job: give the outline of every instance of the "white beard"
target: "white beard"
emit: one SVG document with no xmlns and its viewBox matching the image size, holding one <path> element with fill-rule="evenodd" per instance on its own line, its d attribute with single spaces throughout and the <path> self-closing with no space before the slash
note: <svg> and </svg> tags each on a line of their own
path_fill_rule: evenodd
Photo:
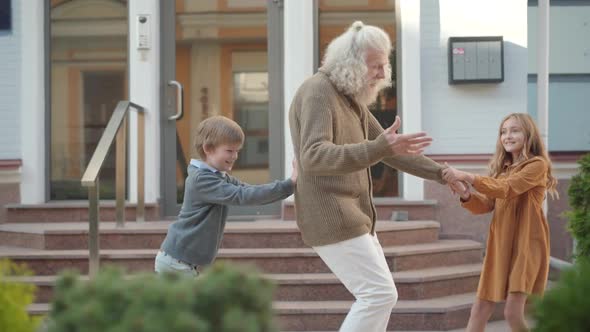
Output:
<svg viewBox="0 0 590 332">
<path fill-rule="evenodd" d="M 378 96 L 380 91 L 392 85 L 386 80 L 380 80 L 372 88 L 369 84 L 354 96 L 357 102 L 368 107 L 376 102 Z"/>
</svg>

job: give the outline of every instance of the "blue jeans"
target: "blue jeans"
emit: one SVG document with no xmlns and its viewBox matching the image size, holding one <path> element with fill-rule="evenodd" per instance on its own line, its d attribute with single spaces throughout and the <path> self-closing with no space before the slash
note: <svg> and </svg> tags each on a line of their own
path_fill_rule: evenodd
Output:
<svg viewBox="0 0 590 332">
<path fill-rule="evenodd" d="M 197 266 L 193 266 L 174 258 L 162 251 L 158 251 L 158 253 L 155 259 L 155 272 L 159 274 L 168 272 L 177 273 L 188 276 L 193 277 L 197 277 L 199 273 Z"/>
</svg>

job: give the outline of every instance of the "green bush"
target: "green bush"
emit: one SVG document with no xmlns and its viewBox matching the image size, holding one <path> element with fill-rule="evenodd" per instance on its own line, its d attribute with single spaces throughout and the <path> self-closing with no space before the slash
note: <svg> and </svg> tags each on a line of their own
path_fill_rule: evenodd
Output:
<svg viewBox="0 0 590 332">
<path fill-rule="evenodd" d="M 39 320 L 29 316 L 27 312 L 27 307 L 32 303 L 35 291 L 34 285 L 16 282 L 14 278 L 21 276 L 30 275 L 30 272 L 24 267 L 11 262 L 7 260 L 0 260 L 0 331 L 23 332 L 31 332 L 36 330 Z"/>
<path fill-rule="evenodd" d="M 590 257 L 590 154 L 585 154 L 578 162 L 580 165 L 580 172 L 571 179 L 571 183 L 568 190 L 569 204 L 573 210 L 566 213 L 569 220 L 568 225 L 569 231 L 577 242 L 576 245 L 576 250 L 574 254 L 577 257 L 583 256 Z"/>
<path fill-rule="evenodd" d="M 165 331 L 176 332 L 265 332 L 276 331 L 272 323 L 272 301 L 274 286 L 270 281 L 263 279 L 254 271 L 221 264 L 216 264 L 196 279 L 169 274 L 163 276 L 145 275 L 129 278 L 125 278 L 120 270 L 109 268 L 102 271 L 91 281 L 81 281 L 77 275 L 71 273 L 63 275 L 58 281 L 48 324 L 48 332 L 74 331 L 79 332 L 108 332 L 112 331 L 157 332 Z"/>
<path fill-rule="evenodd" d="M 536 322 L 536 327 L 532 330 L 535 332 L 559 332 L 563 331 L 574 332 L 586 332 L 590 330 L 590 262 L 587 258 L 580 258 L 573 267 L 561 273 L 560 278 L 556 285 L 546 292 L 545 296 L 541 299 L 535 299 L 534 304 L 533 317 Z"/>
</svg>

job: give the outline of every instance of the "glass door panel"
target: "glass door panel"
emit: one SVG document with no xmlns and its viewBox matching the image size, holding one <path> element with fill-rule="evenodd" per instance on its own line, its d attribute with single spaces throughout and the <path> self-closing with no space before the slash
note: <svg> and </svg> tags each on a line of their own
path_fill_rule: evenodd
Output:
<svg viewBox="0 0 590 332">
<path fill-rule="evenodd" d="M 267 32 L 268 8 L 269 2 L 265 0 L 235 1 L 199 0 L 177 0 L 175 4 L 174 26 L 175 42 L 173 59 L 164 58 L 167 63 L 174 61 L 175 80 L 182 84 L 184 89 L 184 115 L 176 124 L 176 170 L 175 183 L 177 204 L 182 203 L 187 164 L 197 155 L 194 146 L 194 133 L 200 122 L 209 117 L 217 115 L 225 116 L 237 122 L 243 129 L 246 136 L 243 148 L 231 174 L 248 183 L 255 184 L 266 183 L 273 179 L 271 165 L 281 168 L 282 161 L 281 156 L 275 156 L 276 161 L 271 161 L 269 142 L 272 115 L 269 110 L 269 87 L 270 81 Z M 276 205 L 265 207 L 241 207 L 230 211 L 235 215 L 277 214 L 280 206 Z M 282 112 L 281 108 L 273 112 Z"/>
<path fill-rule="evenodd" d="M 51 1 L 50 9 L 51 51 L 51 111 L 50 170 L 50 200 L 70 200 L 87 199 L 87 189 L 81 187 L 80 180 L 113 111 L 118 101 L 127 99 L 127 44 L 128 26 L 126 1 Z M 101 174 L 101 198 L 114 198 L 114 148 L 108 156 Z"/>
</svg>

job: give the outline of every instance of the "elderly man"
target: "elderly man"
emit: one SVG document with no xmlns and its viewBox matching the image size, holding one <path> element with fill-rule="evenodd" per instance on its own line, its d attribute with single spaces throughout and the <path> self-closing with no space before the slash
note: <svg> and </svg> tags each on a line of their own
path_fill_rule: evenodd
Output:
<svg viewBox="0 0 590 332">
<path fill-rule="evenodd" d="M 296 158 L 299 162 L 299 177 L 295 194 L 297 222 L 305 243 L 313 248 L 331 270 L 354 296 L 356 300 L 339 331 L 362 332 L 386 331 L 391 311 L 398 297 L 394 282 L 375 232 L 376 211 L 372 201 L 372 187 L 369 167 L 381 161 L 394 168 L 423 178 L 445 183 L 442 177 L 443 166 L 422 155 L 423 150 L 432 142 L 426 133 L 396 134 L 401 123 L 398 117 L 392 126 L 384 130 L 366 107 L 374 103 L 380 90 L 391 85 L 391 69 L 388 58 L 391 51 L 391 42 L 387 34 L 379 28 L 357 21 L 345 32 L 329 44 L 320 71 L 305 81 L 298 90 L 290 108 L 289 121 Z"/>
</svg>

